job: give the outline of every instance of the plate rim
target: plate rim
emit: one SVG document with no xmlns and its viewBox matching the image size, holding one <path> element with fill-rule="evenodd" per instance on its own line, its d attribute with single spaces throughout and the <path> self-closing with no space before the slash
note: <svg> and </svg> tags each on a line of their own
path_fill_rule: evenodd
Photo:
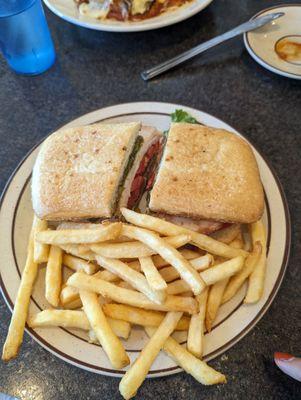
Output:
<svg viewBox="0 0 301 400">
<path fill-rule="evenodd" d="M 275 285 L 265 303 L 250 323 L 241 331 L 229 341 L 213 352 L 214 354 L 209 359 L 214 359 L 232 347 L 250 332 L 265 314 L 271 305 L 279 290 L 285 275 L 289 261 L 291 248 L 291 220 L 288 203 L 282 184 L 278 176 L 270 162 L 260 150 L 248 139 L 242 135 L 242 137 L 250 143 L 263 159 L 270 171 L 274 179 L 280 194 L 285 217 L 285 222 L 286 242 L 279 274 Z M 95 373 L 107 375 L 108 376 L 119 377 L 123 375 L 125 371 L 108 370 L 107 368 L 103 367 L 96 371 L 91 365 L 78 360 L 69 355 L 63 354 L 57 349 L 47 342 L 45 345 L 38 334 L 38 338 L 34 331 L 26 325 L 25 331 L 44 348 L 59 358 L 73 365 Z M 97 109 L 72 120 L 57 129 L 61 129 L 79 119 L 100 111 L 104 112 L 116 108 L 134 106 L 139 109 L 139 106 L 151 105 L 159 107 L 166 106 L 170 106 L 203 113 L 220 121 L 227 125 L 234 131 L 240 134 L 237 130 L 219 118 L 197 109 L 182 105 L 163 102 L 152 102 L 145 101 L 139 102 L 122 103 Z M 12 181 L 24 163 L 32 153 L 52 132 L 51 132 L 36 143 L 25 155 L 18 164 L 11 174 L 4 187 L 0 197 L 0 214 L 4 200 Z M 159 370 L 151 371 L 148 377 L 153 378 L 175 374 L 183 371 L 181 367 L 176 366 Z M 5 301 L 10 311 L 12 311 L 12 306 L 13 302 L 8 294 L 0 273 L 0 290 Z M 105 119 L 134 114 L 147 114 L 147 111 L 130 112 L 119 114 L 103 118 Z M 149 113 L 166 115 L 166 113 L 151 111 Z"/>
<path fill-rule="evenodd" d="M 301 80 L 301 74 L 293 74 L 295 73 L 285 71 L 272 65 L 266 61 L 255 52 L 249 41 L 249 36 L 250 32 L 243 33 L 244 44 L 250 56 L 258 63 L 263 67 L 267 69 L 272 72 L 285 77 L 298 80 Z M 289 7 L 297 7 L 301 9 L 301 4 L 293 3 L 288 4 L 281 4 L 269 7 L 260 11 L 253 16 L 250 20 L 252 20 L 258 17 L 264 13 L 271 10 L 278 9 L 283 9 Z"/>
<path fill-rule="evenodd" d="M 176 24 L 185 20 L 193 16 L 201 11 L 207 7 L 214 0 L 202 0 L 202 3 L 198 5 L 187 13 L 183 12 L 178 15 L 164 21 L 158 21 L 153 18 L 147 19 L 135 24 L 136 25 L 128 23 L 124 25 L 118 25 L 102 24 L 90 22 L 86 22 L 74 17 L 70 17 L 59 10 L 53 5 L 51 0 L 43 0 L 44 4 L 56 15 L 62 19 L 72 24 L 85 28 L 98 31 L 113 32 L 122 33 L 139 32 L 159 29 L 165 27 Z M 194 3 L 200 0 L 193 0 Z M 185 10 L 185 7 L 182 8 Z M 145 22 L 149 22 L 148 24 Z"/>
</svg>

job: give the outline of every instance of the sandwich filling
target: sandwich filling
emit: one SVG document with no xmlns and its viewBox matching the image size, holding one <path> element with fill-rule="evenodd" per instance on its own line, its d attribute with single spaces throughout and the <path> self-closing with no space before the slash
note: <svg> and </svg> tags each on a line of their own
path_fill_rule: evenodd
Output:
<svg viewBox="0 0 301 400">
<path fill-rule="evenodd" d="M 176 225 L 182 226 L 190 230 L 198 232 L 204 234 L 210 234 L 214 232 L 224 228 L 232 224 L 215 221 L 205 220 L 198 220 L 186 217 L 177 216 L 164 213 L 151 213 L 154 215 L 169 222 L 173 223 Z"/>
<path fill-rule="evenodd" d="M 154 128 L 149 126 L 142 126 L 139 136 L 141 139 L 141 144 L 131 159 L 132 161 L 125 176 L 121 184 L 121 189 L 119 207 L 125 207 L 133 209 L 137 208 L 138 205 L 145 190 L 147 190 L 149 180 L 151 176 L 155 174 L 160 159 L 160 155 L 163 144 L 163 139 L 161 133 Z"/>
</svg>

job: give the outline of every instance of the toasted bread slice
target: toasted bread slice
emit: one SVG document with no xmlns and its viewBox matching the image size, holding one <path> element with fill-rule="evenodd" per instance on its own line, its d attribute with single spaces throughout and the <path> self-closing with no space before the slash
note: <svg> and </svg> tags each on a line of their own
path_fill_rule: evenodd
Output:
<svg viewBox="0 0 301 400">
<path fill-rule="evenodd" d="M 174 123 L 171 127 L 160 167 L 150 197 L 149 207 L 151 211 L 159 212 L 196 219 L 202 219 L 226 222 L 250 223 L 259 219 L 263 213 L 264 203 L 264 196 L 257 163 L 251 148 L 246 141 L 236 135 L 225 130 L 212 128 L 200 125 L 184 123 Z"/>
<path fill-rule="evenodd" d="M 131 154 L 135 141 L 140 129 L 140 123 L 125 123 L 121 124 L 96 124 L 74 128 L 70 128 L 58 131 L 49 136 L 42 145 L 33 170 L 32 183 L 32 199 L 34 211 L 39 218 L 50 220 L 72 220 L 86 218 L 109 218 L 114 214 L 117 199 L 118 187 L 126 165 Z"/>
</svg>

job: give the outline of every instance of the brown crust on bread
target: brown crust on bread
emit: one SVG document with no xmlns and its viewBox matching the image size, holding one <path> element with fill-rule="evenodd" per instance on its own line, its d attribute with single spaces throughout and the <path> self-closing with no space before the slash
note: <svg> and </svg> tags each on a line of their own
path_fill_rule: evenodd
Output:
<svg viewBox="0 0 301 400">
<path fill-rule="evenodd" d="M 257 163 L 251 148 L 245 141 L 229 131 L 192 124 L 176 123 L 171 125 L 165 150 L 155 184 L 151 193 L 149 206 L 152 211 L 190 217 L 196 219 L 205 219 L 235 223 L 250 223 L 256 221 L 262 216 L 264 205 L 264 196 Z"/>
<path fill-rule="evenodd" d="M 112 216 L 117 187 L 133 145 L 140 128 L 140 123 L 127 123 L 125 124 L 98 124 L 61 130 L 56 132 L 47 138 L 43 144 L 38 156 L 33 170 L 32 187 L 32 198 L 34 211 L 39 218 L 50 220 L 72 220 L 97 217 L 108 218 Z"/>
</svg>

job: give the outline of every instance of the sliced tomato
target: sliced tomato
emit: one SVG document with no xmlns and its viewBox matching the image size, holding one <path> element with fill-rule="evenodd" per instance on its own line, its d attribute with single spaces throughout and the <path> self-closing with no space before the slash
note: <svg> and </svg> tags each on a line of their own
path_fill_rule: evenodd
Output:
<svg viewBox="0 0 301 400">
<path fill-rule="evenodd" d="M 130 193 L 127 206 L 128 208 L 132 208 L 136 203 L 139 199 L 141 195 L 141 191 L 146 187 L 148 189 L 152 187 L 155 178 L 155 174 L 156 168 L 157 163 L 154 164 L 151 171 L 147 171 L 149 164 L 153 159 L 153 158 L 157 153 L 158 159 L 160 154 L 161 154 L 162 144 L 161 138 L 154 143 L 150 146 L 142 158 L 133 181 L 132 181 Z M 146 170 L 148 176 L 145 176 Z M 146 184 L 147 179 L 147 186 Z"/>
</svg>

